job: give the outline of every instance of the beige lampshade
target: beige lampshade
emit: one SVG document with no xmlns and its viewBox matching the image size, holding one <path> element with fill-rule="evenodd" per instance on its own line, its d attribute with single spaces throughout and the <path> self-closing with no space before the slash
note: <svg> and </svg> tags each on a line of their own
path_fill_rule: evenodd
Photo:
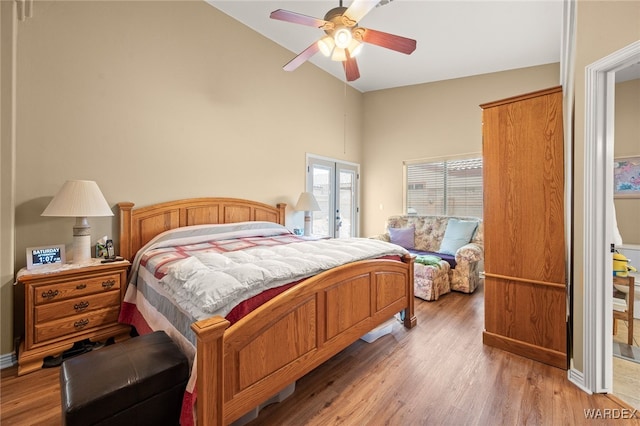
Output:
<svg viewBox="0 0 640 426">
<path fill-rule="evenodd" d="M 73 263 L 81 264 L 91 260 L 91 247 L 90 226 L 86 217 L 107 216 L 113 216 L 113 213 L 101 192 L 96 182 L 83 180 L 70 180 L 65 183 L 46 208 L 41 215 L 45 216 L 76 217 L 76 223 L 73 229 Z"/>
<path fill-rule="evenodd" d="M 300 211 L 320 211 L 321 209 L 317 201 L 314 196 L 311 192 L 302 192 L 295 206 L 295 210 Z"/>
<path fill-rule="evenodd" d="M 113 212 L 102 194 L 96 182 L 84 180 L 70 180 L 65 183 L 46 208 L 41 215 L 46 216 L 75 217 L 84 217 L 113 216 Z"/>
</svg>

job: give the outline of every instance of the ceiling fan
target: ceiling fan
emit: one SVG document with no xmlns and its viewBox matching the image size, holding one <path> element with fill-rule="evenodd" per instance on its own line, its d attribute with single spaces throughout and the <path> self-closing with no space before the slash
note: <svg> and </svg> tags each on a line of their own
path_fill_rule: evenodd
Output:
<svg viewBox="0 0 640 426">
<path fill-rule="evenodd" d="M 342 0 L 340 0 L 340 6 L 330 10 L 325 14 L 324 19 L 320 19 L 281 9 L 275 10 L 270 14 L 270 18 L 318 28 L 325 31 L 326 35 L 308 47 L 283 67 L 284 71 L 293 71 L 319 51 L 333 60 L 342 62 L 345 70 L 347 81 L 357 80 L 360 76 L 358 66 L 355 58 L 362 48 L 364 42 L 406 54 L 410 54 L 416 49 L 416 41 L 411 39 L 375 30 L 359 27 L 358 22 L 369 12 L 380 3 L 380 0 L 355 0 L 348 8 L 342 6 Z"/>
</svg>

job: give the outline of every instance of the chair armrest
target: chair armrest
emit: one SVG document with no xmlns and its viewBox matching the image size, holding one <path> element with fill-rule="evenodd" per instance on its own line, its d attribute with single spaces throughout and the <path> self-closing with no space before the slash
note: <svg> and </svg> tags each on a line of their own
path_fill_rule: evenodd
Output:
<svg viewBox="0 0 640 426">
<path fill-rule="evenodd" d="M 390 242 L 390 238 L 389 234 L 386 233 L 384 234 L 375 235 L 368 238 L 372 239 L 381 240 L 383 241 Z"/>
<path fill-rule="evenodd" d="M 483 259 L 483 249 L 480 245 L 473 243 L 468 243 L 457 250 L 455 255 L 455 259 L 458 264 L 475 262 L 479 261 Z"/>
</svg>

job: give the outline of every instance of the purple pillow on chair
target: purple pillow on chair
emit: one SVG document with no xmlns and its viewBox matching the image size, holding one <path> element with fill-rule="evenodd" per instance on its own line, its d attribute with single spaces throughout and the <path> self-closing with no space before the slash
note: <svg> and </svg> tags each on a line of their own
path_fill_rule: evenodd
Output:
<svg viewBox="0 0 640 426">
<path fill-rule="evenodd" d="M 412 226 L 405 228 L 389 228 L 390 242 L 394 244 L 398 245 L 407 249 L 413 249 L 415 242 L 415 228 Z"/>
</svg>

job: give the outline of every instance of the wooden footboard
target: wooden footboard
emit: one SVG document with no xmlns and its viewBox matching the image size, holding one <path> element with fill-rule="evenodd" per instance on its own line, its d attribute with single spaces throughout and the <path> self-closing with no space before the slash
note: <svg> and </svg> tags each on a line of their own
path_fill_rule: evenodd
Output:
<svg viewBox="0 0 640 426">
<path fill-rule="evenodd" d="M 398 312 L 405 310 L 404 326 L 411 329 L 416 323 L 413 305 L 413 259 L 407 255 L 403 262 L 388 260 L 370 260 L 353 263 L 322 273 L 294 287 L 257 309 L 230 328 L 227 320 L 217 317 L 193 323 L 192 328 L 198 337 L 197 350 L 197 412 L 199 425 L 224 425 L 230 423 L 313 369 Z"/>
</svg>

